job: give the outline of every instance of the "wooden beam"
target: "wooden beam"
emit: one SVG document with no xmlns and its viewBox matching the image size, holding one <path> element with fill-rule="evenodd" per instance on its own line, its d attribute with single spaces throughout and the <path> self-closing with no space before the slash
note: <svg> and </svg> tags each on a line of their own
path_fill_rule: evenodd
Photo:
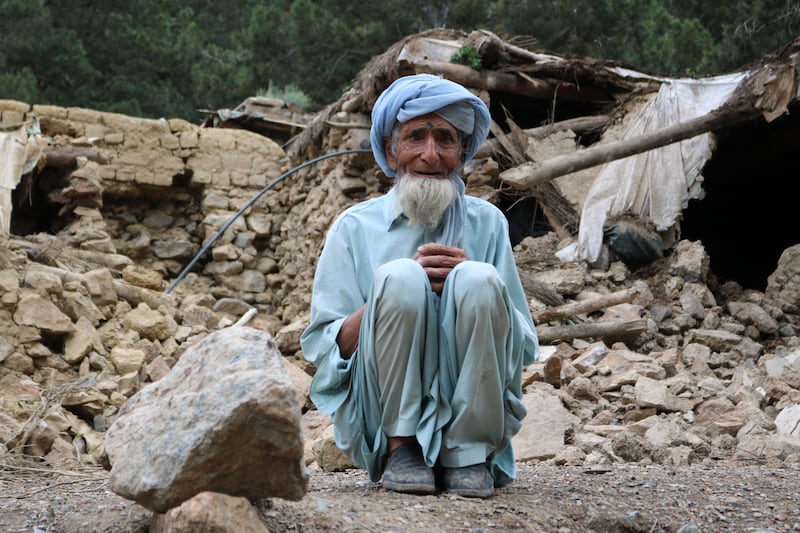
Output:
<svg viewBox="0 0 800 533">
<path fill-rule="evenodd" d="M 526 129 L 522 130 L 527 136 L 537 138 L 542 138 L 561 131 L 572 130 L 579 134 L 603 128 L 610 122 L 611 118 L 606 115 L 596 115 L 598 116 L 581 117 L 573 118 L 534 128 Z M 498 147 L 498 145 L 502 146 L 501 135 L 484 142 L 474 157 L 481 158 L 490 157 Z"/>
<path fill-rule="evenodd" d="M 78 158 L 83 157 L 91 161 L 102 163 L 108 163 L 108 158 L 99 152 L 96 148 L 90 147 L 66 146 L 54 146 L 45 149 L 45 165 L 58 168 L 67 168 L 75 166 Z"/>
<path fill-rule="evenodd" d="M 537 326 L 536 331 L 541 344 L 551 344 L 558 341 L 568 341 L 577 338 L 603 338 L 610 341 L 623 340 L 634 340 L 647 329 L 647 320 L 642 319 L 630 321 L 619 321 L 600 323 L 585 323 L 565 326 L 541 327 Z"/>
<path fill-rule="evenodd" d="M 635 287 L 627 289 L 585 300 L 562 305 L 557 307 L 544 309 L 544 310 L 534 313 L 534 320 L 536 324 L 541 324 L 553 321 L 576 316 L 576 315 L 589 313 L 615 305 L 623 303 L 628 303 L 632 301 L 639 292 Z"/>
<path fill-rule="evenodd" d="M 529 97 L 559 101 L 588 102 L 609 101 L 614 100 L 606 90 L 596 87 L 578 86 L 574 83 L 562 82 L 555 84 L 537 78 L 523 77 L 510 73 L 483 70 L 479 71 L 465 65 L 442 62 L 420 61 L 412 64 L 417 73 L 439 74 L 450 80 L 471 88 L 515 94 Z"/>
<path fill-rule="evenodd" d="M 713 112 L 707 115 L 630 139 L 623 140 L 589 148 L 575 153 L 555 157 L 540 163 L 530 162 L 500 173 L 500 179 L 518 189 L 528 189 L 557 177 L 626 157 L 644 152 L 755 118 L 758 112 L 731 111 L 727 113 L 723 112 Z"/>
</svg>

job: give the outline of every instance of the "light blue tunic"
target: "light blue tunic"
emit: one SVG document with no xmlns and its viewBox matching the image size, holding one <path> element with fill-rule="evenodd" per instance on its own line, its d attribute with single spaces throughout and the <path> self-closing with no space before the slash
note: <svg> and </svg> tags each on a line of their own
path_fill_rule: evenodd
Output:
<svg viewBox="0 0 800 533">
<path fill-rule="evenodd" d="M 440 298 L 432 292 L 423 268 L 411 259 L 420 245 L 434 240 L 433 235 L 408 225 L 392 190 L 386 195 L 357 204 L 340 215 L 329 230 L 315 274 L 310 323 L 300 339 L 305 358 L 317 367 L 309 395 L 320 412 L 333 417 L 337 444 L 376 481 L 381 477 L 387 436 L 416 436 L 428 465 L 465 466 L 488 460 L 497 487 L 511 482 L 516 472 L 510 439 L 518 430 L 525 415 L 521 387 L 521 367 L 538 359 L 538 341 L 512 253 L 506 219 L 495 206 L 477 198 L 465 196 L 466 217 L 463 247 L 469 259 L 450 272 Z M 335 339 L 345 318 L 367 303 L 355 355 L 343 360 Z"/>
</svg>

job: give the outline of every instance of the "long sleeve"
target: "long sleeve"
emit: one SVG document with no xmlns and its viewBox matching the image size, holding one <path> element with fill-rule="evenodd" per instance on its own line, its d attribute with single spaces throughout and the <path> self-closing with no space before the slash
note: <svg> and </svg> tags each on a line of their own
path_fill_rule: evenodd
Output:
<svg viewBox="0 0 800 533">
<path fill-rule="evenodd" d="M 310 391 L 312 400 L 320 411 L 328 415 L 332 414 L 345 399 L 349 382 L 349 375 L 352 361 L 343 359 L 336 341 L 338 333 L 345 318 L 360 307 L 365 302 L 365 297 L 359 289 L 355 267 L 355 262 L 349 241 L 339 218 L 331 228 L 326 237 L 326 241 L 316 269 L 312 299 L 310 324 L 301 336 L 301 346 L 305 358 L 317 367 Z"/>
</svg>

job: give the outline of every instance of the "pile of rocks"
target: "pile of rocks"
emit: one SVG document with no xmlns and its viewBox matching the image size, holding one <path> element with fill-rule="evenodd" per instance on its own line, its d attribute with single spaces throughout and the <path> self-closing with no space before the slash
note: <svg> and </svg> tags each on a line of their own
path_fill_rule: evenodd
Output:
<svg viewBox="0 0 800 533">
<path fill-rule="evenodd" d="M 589 322 L 645 318 L 648 330 L 628 342 L 576 339 L 542 346 L 544 359 L 525 370 L 525 399 L 530 414 L 515 442 L 519 460 L 546 460 L 562 463 L 655 462 L 679 465 L 710 460 L 796 465 L 800 460 L 800 355 L 795 300 L 784 300 L 800 282 L 800 246 L 786 250 L 765 294 L 739 289 L 732 283 L 709 289 L 708 257 L 699 243 L 681 241 L 671 256 L 641 272 L 632 273 L 619 262 L 607 270 L 594 270 L 585 265 L 562 265 L 550 259 L 557 243 L 553 234 L 527 239 L 515 248 L 519 267 L 569 300 L 579 300 L 635 286 L 636 300 L 570 319 Z M 106 267 L 76 273 L 30 261 L 20 249 L 0 252 L 1 321 L 0 436 L 8 451 L 38 457 L 54 464 L 77 460 L 87 464 L 103 462 L 105 433 L 126 401 L 141 389 L 167 375 L 184 352 L 212 332 L 234 325 L 248 307 L 245 302 L 190 291 L 180 297 L 151 289 L 161 281 L 157 272 L 129 264 L 118 273 Z M 315 461 L 326 471 L 350 466 L 332 445 L 329 422 L 314 409 L 306 398 L 311 375 L 302 368 L 299 337 L 306 319 L 302 316 L 273 334 L 301 399 L 307 463 Z M 249 323 L 255 329 L 270 329 L 257 315 Z M 554 376 L 544 369 L 557 361 L 561 371 Z M 534 297 L 531 308 L 540 309 Z"/>
</svg>

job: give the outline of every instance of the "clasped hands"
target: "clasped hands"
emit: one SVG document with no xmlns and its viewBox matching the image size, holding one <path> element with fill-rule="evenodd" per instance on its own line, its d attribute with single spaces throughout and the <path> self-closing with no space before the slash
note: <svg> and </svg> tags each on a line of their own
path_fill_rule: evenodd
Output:
<svg viewBox="0 0 800 533">
<path fill-rule="evenodd" d="M 412 259 L 418 262 L 423 268 L 429 279 L 432 290 L 440 296 L 446 278 L 456 265 L 464 261 L 469 260 L 464 250 L 459 248 L 433 243 L 428 243 L 420 246 Z"/>
</svg>

